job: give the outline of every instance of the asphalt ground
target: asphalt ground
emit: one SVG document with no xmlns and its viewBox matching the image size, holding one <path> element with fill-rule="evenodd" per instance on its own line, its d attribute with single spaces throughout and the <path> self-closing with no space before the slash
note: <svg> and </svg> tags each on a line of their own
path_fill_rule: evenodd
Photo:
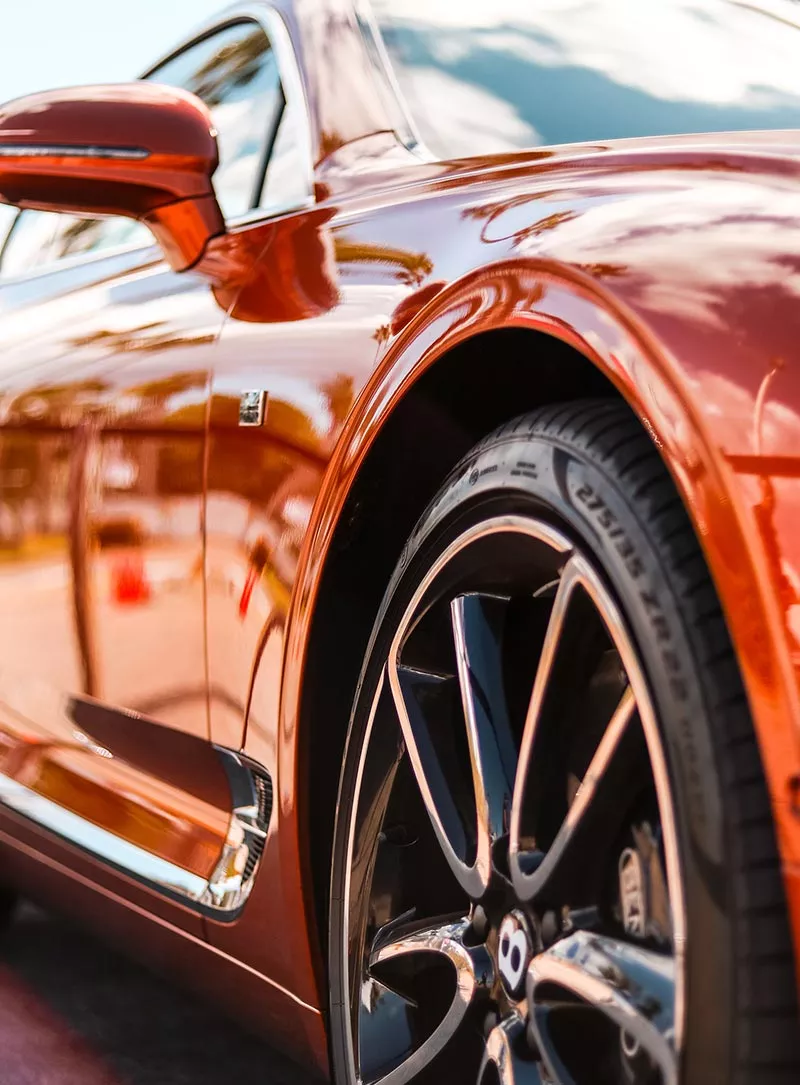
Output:
<svg viewBox="0 0 800 1085">
<path fill-rule="evenodd" d="M 0 941 L 0 1085 L 228 1085 L 312 1085 L 312 1080 L 290 1061 L 213 1010 L 137 964 L 108 950 L 104 945 L 65 922 L 26 903 Z"/>
</svg>

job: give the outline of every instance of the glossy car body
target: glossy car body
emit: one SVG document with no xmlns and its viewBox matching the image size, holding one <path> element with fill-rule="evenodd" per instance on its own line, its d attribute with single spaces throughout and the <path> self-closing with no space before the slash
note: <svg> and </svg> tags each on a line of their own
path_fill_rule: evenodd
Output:
<svg viewBox="0 0 800 1085">
<path fill-rule="evenodd" d="M 380 593 L 414 520 L 457 459 L 483 433 L 537 403 L 578 397 L 604 379 L 631 405 L 657 443 L 693 519 L 727 616 L 750 702 L 771 794 L 796 947 L 800 948 L 800 490 L 800 305 L 800 131 L 637 139 L 438 162 L 408 146 L 407 120 L 348 0 L 280 1 L 231 9 L 218 24 L 261 20 L 277 54 L 286 99 L 300 110 L 305 190 L 290 209 L 253 210 L 208 243 L 199 262 L 179 276 L 151 246 L 79 258 L 0 283 L 1 498 L 8 552 L 0 572 L 0 836 L 4 874 L 193 985 L 318 1069 L 327 1069 L 324 967 L 326 856 L 349 704 Z M 220 869 L 235 879 L 242 840 L 255 864 L 247 892 L 208 889 Z M 723 843 L 704 836 L 704 793 L 691 794 L 698 845 L 719 862 Z M 246 392 L 266 393 L 263 424 L 240 427 L 240 400 Z M 250 790 L 265 770 L 275 802 Z"/>
</svg>

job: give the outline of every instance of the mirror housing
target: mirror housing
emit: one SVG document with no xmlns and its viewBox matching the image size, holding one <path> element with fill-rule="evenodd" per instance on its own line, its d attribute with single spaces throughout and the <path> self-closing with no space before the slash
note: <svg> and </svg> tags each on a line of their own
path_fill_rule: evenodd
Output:
<svg viewBox="0 0 800 1085">
<path fill-rule="evenodd" d="M 212 177 L 219 161 L 215 128 L 208 109 L 197 97 L 180 89 L 143 82 L 126 84 L 72 88 L 31 95 L 0 106 L 0 201 L 20 207 L 92 217 L 119 215 L 140 219 L 152 230 L 172 268 L 185 271 L 200 259 L 210 239 L 225 232 L 224 220 L 213 189 Z"/>
</svg>

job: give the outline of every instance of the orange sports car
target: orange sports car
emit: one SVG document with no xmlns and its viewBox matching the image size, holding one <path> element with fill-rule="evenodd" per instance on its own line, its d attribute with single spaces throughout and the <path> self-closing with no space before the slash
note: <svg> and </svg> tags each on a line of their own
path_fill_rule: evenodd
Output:
<svg viewBox="0 0 800 1085">
<path fill-rule="evenodd" d="M 338 1085 L 787 1085 L 800 1081 L 800 8 L 790 0 L 249 0 L 198 31 L 134 83 L 44 92 L 0 107 L 0 196 L 7 225 L 0 260 L 0 866 L 6 914 L 19 891 L 61 908 L 212 999 Z"/>
</svg>

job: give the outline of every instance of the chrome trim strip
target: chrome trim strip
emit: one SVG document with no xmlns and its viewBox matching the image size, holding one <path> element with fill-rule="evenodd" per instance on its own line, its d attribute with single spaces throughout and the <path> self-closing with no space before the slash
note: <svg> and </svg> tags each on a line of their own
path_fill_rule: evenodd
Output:
<svg viewBox="0 0 800 1085">
<path fill-rule="evenodd" d="M 395 133 L 406 148 L 418 153 L 424 145 L 400 86 L 370 0 L 354 0 L 354 6 L 357 22 L 363 35 L 370 35 L 374 49 L 365 41 L 365 47 L 377 79 L 382 83 L 387 92 L 393 96 L 396 115 L 401 119 L 404 129 Z"/>
<path fill-rule="evenodd" d="M 233 233 L 242 228 L 254 223 L 270 221 L 291 214 L 310 209 L 317 204 L 312 194 L 302 199 L 285 200 L 281 202 L 277 202 L 268 206 L 254 208 L 235 217 L 226 223 L 229 233 Z"/>
<path fill-rule="evenodd" d="M 77 883 L 84 889 L 89 889 L 102 894 L 104 898 L 140 917 L 145 917 L 150 923 L 191 944 L 201 947 L 203 951 L 236 968 L 242 973 L 261 981 L 293 1002 L 296 1006 L 317 1016 L 322 1016 L 322 1011 L 270 977 L 207 941 L 198 937 L 185 928 L 177 925 L 151 911 L 145 911 L 138 905 L 108 889 L 99 887 L 67 865 L 21 841 L 4 829 L 0 827 L 0 843 L 57 872 L 59 876 Z"/>
<path fill-rule="evenodd" d="M 207 890 L 208 883 L 201 877 L 162 859 L 94 824 L 12 779 L 0 773 L 0 802 L 33 821 L 110 864 L 124 869 L 139 879 L 163 889 L 167 889 L 191 900 L 200 901 Z"/>
<path fill-rule="evenodd" d="M 262 813 L 259 807 L 259 795 L 253 773 L 240 756 L 223 747 L 215 746 L 227 775 L 234 806 L 225 843 L 220 857 L 211 875 L 200 902 L 215 913 L 238 914 L 249 896 L 260 861 L 265 841 L 272 808 L 272 795 L 270 790 L 268 808 Z M 261 777 L 269 780 L 269 774 L 259 766 Z M 255 856 L 248 873 L 248 862 Z"/>
<path fill-rule="evenodd" d="M 284 113 L 289 113 L 300 129 L 298 137 L 303 185 L 305 196 L 292 207 L 273 208 L 269 206 L 259 208 L 265 217 L 285 213 L 291 209 L 300 210 L 315 202 L 314 171 L 311 118 L 300 69 L 291 35 L 282 16 L 270 3 L 252 3 L 241 9 L 243 15 L 257 21 L 264 29 L 277 56 L 278 66 L 286 104 Z"/>
<path fill-rule="evenodd" d="M 108 147 L 92 145 L 0 144 L 0 157 L 81 157 L 102 159 L 141 160 L 149 157 L 150 153 L 146 148 L 124 147 Z"/>
<path fill-rule="evenodd" d="M 143 271 L 165 263 L 165 256 L 153 237 L 150 241 L 135 240 L 98 251 L 79 253 L 59 258 L 49 263 L 29 268 L 10 275 L 4 275 L 2 268 L 2 258 L 8 238 L 7 234 L 0 255 L 0 289 L 93 264 L 99 265 L 100 261 L 130 256 L 130 265 L 126 259 L 123 268 L 113 271 L 114 276 Z M 93 278 L 88 284 L 94 284 Z M 185 272 L 186 276 L 192 272 Z"/>
<path fill-rule="evenodd" d="M 435 162 L 440 160 L 424 142 L 401 87 L 390 55 L 372 6 L 371 0 L 354 0 L 357 17 L 362 30 L 370 33 L 374 41 L 376 58 L 375 63 L 379 69 L 378 78 L 382 78 L 388 90 L 395 98 L 398 111 L 405 125 L 405 132 L 395 131 L 402 144 L 418 158 L 426 162 Z"/>
<path fill-rule="evenodd" d="M 234 801 L 240 800 L 232 811 L 226 839 L 214 869 L 207 879 L 161 858 L 93 823 L 7 776 L 0 774 L 0 803 L 109 865 L 162 893 L 175 896 L 182 902 L 223 921 L 236 919 L 251 891 L 260 863 L 272 808 L 271 795 L 266 810 L 261 810 L 253 771 L 233 752 L 216 747 L 228 776 Z M 258 774 L 270 781 L 269 774 L 259 766 Z M 248 795 L 245 803 L 240 802 L 245 791 Z"/>
</svg>

